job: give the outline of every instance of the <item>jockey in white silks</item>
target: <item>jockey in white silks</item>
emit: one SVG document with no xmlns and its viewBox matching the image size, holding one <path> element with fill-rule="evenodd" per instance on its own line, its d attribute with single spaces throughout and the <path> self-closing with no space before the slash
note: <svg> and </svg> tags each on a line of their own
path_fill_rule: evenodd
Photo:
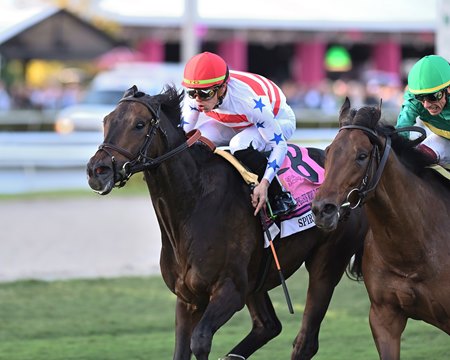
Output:
<svg viewBox="0 0 450 360">
<path fill-rule="evenodd" d="M 294 133 L 296 126 L 295 114 L 286 101 L 286 97 L 277 85 L 263 76 L 246 72 L 230 71 L 225 61 L 218 55 L 208 52 L 204 52 L 193 57 L 186 63 L 182 85 L 187 89 L 183 107 L 183 129 L 187 132 L 198 129 L 217 146 L 229 146 L 232 153 L 252 171 L 258 174 L 260 182 L 253 190 L 252 201 L 256 215 L 264 205 L 269 196 L 273 215 L 285 214 L 295 208 L 296 203 L 292 196 L 282 188 L 276 176 L 277 171 L 284 161 L 287 151 L 287 141 Z"/>
</svg>

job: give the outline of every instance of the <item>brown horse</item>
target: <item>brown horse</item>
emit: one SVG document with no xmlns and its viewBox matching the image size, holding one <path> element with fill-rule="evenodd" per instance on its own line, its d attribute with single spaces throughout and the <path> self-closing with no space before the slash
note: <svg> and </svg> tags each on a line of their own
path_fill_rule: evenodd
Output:
<svg viewBox="0 0 450 360">
<path fill-rule="evenodd" d="M 370 229 L 365 242 L 363 260 L 363 277 L 371 303 L 369 320 L 374 340 L 381 359 L 399 359 L 401 335 L 405 328 L 408 318 L 422 320 L 450 334 L 450 189 L 448 181 L 429 168 L 432 160 L 414 146 L 424 138 L 424 132 L 418 140 L 410 141 L 391 126 L 378 124 L 382 109 L 375 107 L 364 107 L 358 110 L 350 109 L 350 103 L 347 98 L 340 111 L 340 131 L 326 151 L 325 179 L 312 204 L 316 225 L 329 230 L 336 227 L 341 213 L 358 207 L 363 204 L 368 217 Z M 417 127 L 408 130 L 420 131 Z"/>
<path fill-rule="evenodd" d="M 245 359 L 281 332 L 281 326 L 267 292 L 280 284 L 279 273 L 273 263 L 269 263 L 264 282 L 260 284 L 267 252 L 263 247 L 263 235 L 261 223 L 253 214 L 250 198 L 250 190 L 237 171 L 225 160 L 215 154 L 195 135 L 188 139 L 180 126 L 180 111 L 181 93 L 171 86 L 159 95 L 149 96 L 132 87 L 126 92 L 114 111 L 104 118 L 104 142 L 89 162 L 87 168 L 90 188 L 103 195 L 107 194 L 116 186 L 123 186 L 131 174 L 143 170 L 162 235 L 162 246 L 160 265 L 163 278 L 168 287 L 177 297 L 174 360 L 189 360 L 193 353 L 198 360 L 208 359 L 214 333 L 246 304 L 254 324 L 250 332 L 224 359 Z M 275 242 L 279 260 L 286 278 L 291 275 L 305 262 L 310 278 L 306 303 L 301 329 L 295 340 L 291 359 L 310 359 L 318 350 L 318 332 L 335 287 L 340 280 L 353 254 L 362 248 L 367 225 L 357 210 L 331 234 L 315 227 Z M 323 150 L 310 149 L 312 155 L 323 159 Z"/>
</svg>

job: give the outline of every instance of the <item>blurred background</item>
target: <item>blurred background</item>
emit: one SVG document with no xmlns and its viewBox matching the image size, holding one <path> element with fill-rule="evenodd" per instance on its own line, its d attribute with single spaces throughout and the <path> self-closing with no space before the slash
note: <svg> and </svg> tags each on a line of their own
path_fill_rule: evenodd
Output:
<svg viewBox="0 0 450 360">
<path fill-rule="evenodd" d="M 172 83 L 180 88 L 183 66 L 187 59 L 202 50 L 219 53 L 233 69 L 253 72 L 265 75 L 280 85 L 296 113 L 298 129 L 295 139 L 305 145 L 325 146 L 335 136 L 338 110 L 345 96 L 350 96 L 354 108 L 366 104 L 378 104 L 382 98 L 385 119 L 394 123 L 399 110 L 408 72 L 413 63 L 424 55 L 438 53 L 449 59 L 450 0 L 324 0 L 317 2 L 298 0 L 229 0 L 223 3 L 200 0 L 137 0 L 130 3 L 119 0 L 2 0 L 0 16 L 0 193 L 7 194 L 58 189 L 87 188 L 84 170 L 86 162 L 102 141 L 102 119 L 115 105 L 125 90 L 134 84 L 151 94 L 160 92 L 166 83 Z"/>
<path fill-rule="evenodd" d="M 150 281 L 131 277 L 159 274 L 160 230 L 141 175 L 133 176 L 127 186 L 106 196 L 96 195 L 89 189 L 85 173 L 86 163 L 103 140 L 102 118 L 113 109 L 125 90 L 134 85 L 151 94 L 160 92 L 166 83 L 172 83 L 180 89 L 184 62 L 199 51 L 213 51 L 225 58 L 231 68 L 259 73 L 272 79 L 282 87 L 297 116 L 298 129 L 293 140 L 305 146 L 326 147 L 337 132 L 338 111 L 345 96 L 349 96 L 354 107 L 382 102 L 385 121 L 395 122 L 400 106 L 408 72 L 413 63 L 424 55 L 436 53 L 450 59 L 450 0 L 227 0 L 222 2 L 199 0 L 0 0 L 0 323 L 0 359 L 16 360 L 31 359 L 115 359 L 170 358 L 173 345 L 173 309 L 175 299 L 167 290 L 160 276 Z M 321 349 L 318 359 L 368 359 L 377 356 L 367 321 L 368 299 L 362 286 L 345 285 L 345 276 L 321 329 Z M 447 334 L 426 333 L 413 327 L 402 338 L 404 359 L 449 359 Z M 298 316 L 288 319 L 280 289 L 274 289 L 274 303 L 283 323 L 283 334 L 295 334 L 298 329 Z M 258 352 L 257 359 L 281 358 L 292 349 L 292 335 L 277 337 L 266 354 Z M 299 279 L 288 281 L 297 314 L 304 311 L 306 272 L 301 270 Z M 237 328 L 232 324 L 219 342 L 223 348 L 235 342 L 234 337 L 247 331 L 248 318 L 241 318 L 246 324 Z M 46 282 L 74 279 L 97 279 L 91 282 Z M 104 278 L 127 277 L 109 282 Z M 31 279 L 47 281 L 18 281 Z"/>
</svg>

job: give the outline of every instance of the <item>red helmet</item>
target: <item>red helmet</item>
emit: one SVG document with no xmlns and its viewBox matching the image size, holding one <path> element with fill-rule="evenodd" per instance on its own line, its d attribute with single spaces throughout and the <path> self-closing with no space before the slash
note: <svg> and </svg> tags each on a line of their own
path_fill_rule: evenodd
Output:
<svg viewBox="0 0 450 360">
<path fill-rule="evenodd" d="M 208 52 L 203 52 L 192 57 L 187 63 L 184 70 L 184 77 L 182 83 L 183 86 L 189 88 L 209 88 L 215 85 L 219 85 L 227 81 L 228 77 L 228 67 L 225 61 L 218 55 Z"/>
</svg>

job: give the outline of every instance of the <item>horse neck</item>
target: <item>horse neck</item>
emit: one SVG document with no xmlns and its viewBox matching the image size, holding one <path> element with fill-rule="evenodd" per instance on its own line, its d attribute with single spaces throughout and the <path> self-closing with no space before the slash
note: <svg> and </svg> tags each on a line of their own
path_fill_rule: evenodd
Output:
<svg viewBox="0 0 450 360">
<path fill-rule="evenodd" d="M 411 259 L 415 262 L 422 260 L 425 256 L 430 229 L 429 224 L 434 221 L 435 216 L 426 205 L 438 200 L 424 181 L 413 174 L 399 161 L 395 154 L 391 154 L 386 165 L 382 176 L 373 196 L 365 203 L 370 226 L 374 235 L 375 245 L 383 254 L 383 258 L 396 262 L 405 263 L 405 259 Z"/>
<path fill-rule="evenodd" d="M 199 194 L 203 184 L 201 171 L 193 153 L 198 149 L 193 148 L 189 148 L 176 155 L 160 164 L 157 168 L 151 170 L 146 178 L 147 185 L 151 195 L 163 199 L 165 203 L 169 204 L 175 208 L 187 208 L 193 204 L 184 200 L 194 198 Z"/>
<path fill-rule="evenodd" d="M 193 214 L 202 186 L 202 181 L 199 169 L 191 153 L 193 149 L 191 148 L 185 150 L 181 153 L 167 160 L 154 169 L 145 172 L 145 178 L 152 202 L 162 235 L 162 246 L 171 254 L 175 254 L 175 258 L 186 251 L 186 238 L 183 232 L 183 225 L 189 221 L 189 217 Z"/>
</svg>

